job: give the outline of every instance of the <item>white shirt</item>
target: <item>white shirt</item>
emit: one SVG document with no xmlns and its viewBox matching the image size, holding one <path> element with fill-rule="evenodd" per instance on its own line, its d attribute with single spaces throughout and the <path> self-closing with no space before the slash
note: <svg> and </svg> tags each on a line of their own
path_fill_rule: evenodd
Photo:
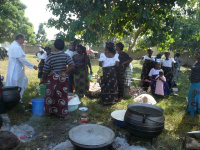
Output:
<svg viewBox="0 0 200 150">
<path fill-rule="evenodd" d="M 158 75 L 160 71 L 164 71 L 161 69 L 157 70 L 154 68 L 152 68 L 149 73 L 149 75 L 150 77 L 154 75 Z"/>
<path fill-rule="evenodd" d="M 169 58 L 169 60 L 163 59 L 162 58 L 161 63 L 163 67 L 172 67 L 172 64 L 177 62 L 173 59 L 175 58 Z"/>
<path fill-rule="evenodd" d="M 119 54 L 115 54 L 114 57 L 110 58 L 106 57 L 107 56 L 103 53 L 101 53 L 99 60 L 99 61 L 104 63 L 102 63 L 102 67 L 106 67 L 115 66 L 117 61 L 118 63 L 119 61 Z"/>
<path fill-rule="evenodd" d="M 150 58 L 149 56 L 145 55 L 143 60 L 146 61 L 144 60 L 148 60 L 155 61 L 155 56 L 153 56 Z"/>
<path fill-rule="evenodd" d="M 68 49 L 68 50 L 65 51 L 66 55 L 67 53 L 72 59 L 74 55 L 78 54 L 77 51 L 72 51 Z"/>
</svg>

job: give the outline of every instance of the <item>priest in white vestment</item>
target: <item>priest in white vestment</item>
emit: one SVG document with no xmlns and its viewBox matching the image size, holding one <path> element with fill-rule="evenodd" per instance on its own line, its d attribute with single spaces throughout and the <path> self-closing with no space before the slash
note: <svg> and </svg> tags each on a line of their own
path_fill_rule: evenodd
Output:
<svg viewBox="0 0 200 150">
<path fill-rule="evenodd" d="M 25 59 L 25 53 L 21 47 L 21 46 L 24 42 L 24 35 L 22 34 L 18 34 L 15 39 L 15 40 L 11 45 L 8 51 L 8 56 L 9 56 L 7 74 L 5 86 L 16 86 L 21 87 L 21 93 L 20 91 L 21 99 L 21 100 L 28 83 L 28 78 L 26 77 L 24 67 L 26 66 L 31 69 L 33 68 L 36 70 L 37 70 L 37 66 L 34 65 L 29 62 Z"/>
</svg>

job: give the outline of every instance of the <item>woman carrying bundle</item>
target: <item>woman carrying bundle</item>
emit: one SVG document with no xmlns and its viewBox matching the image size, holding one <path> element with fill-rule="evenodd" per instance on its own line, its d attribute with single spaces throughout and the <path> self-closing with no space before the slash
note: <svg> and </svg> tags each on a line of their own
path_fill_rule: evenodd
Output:
<svg viewBox="0 0 200 150">
<path fill-rule="evenodd" d="M 114 48 L 114 43 L 110 42 L 108 43 L 106 43 L 105 52 L 100 55 L 99 62 L 99 66 L 103 68 L 103 75 L 101 79 L 101 97 L 103 104 L 110 104 L 118 102 L 118 90 L 117 77 L 117 73 L 116 66 L 119 66 L 119 56 L 116 52 Z"/>
</svg>

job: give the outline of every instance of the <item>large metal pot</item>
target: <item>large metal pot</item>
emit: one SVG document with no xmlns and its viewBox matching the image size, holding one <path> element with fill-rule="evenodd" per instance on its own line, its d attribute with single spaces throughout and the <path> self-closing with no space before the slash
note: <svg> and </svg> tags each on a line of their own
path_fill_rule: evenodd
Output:
<svg viewBox="0 0 200 150">
<path fill-rule="evenodd" d="M 16 86 L 6 86 L 8 87 L 3 87 L 2 90 L 2 98 L 5 103 L 10 103 L 19 102 L 20 100 L 20 94 L 21 88 Z"/>
<path fill-rule="evenodd" d="M 113 142 L 115 137 L 115 133 L 110 129 L 106 127 L 101 125 L 90 124 L 86 124 L 84 125 L 80 125 L 73 128 L 69 131 L 69 136 L 70 140 L 75 147 L 79 150 L 106 150 Z"/>
<path fill-rule="evenodd" d="M 128 105 L 128 109 L 125 115 L 124 121 L 126 129 L 133 135 L 137 137 L 151 139 L 161 134 L 164 128 L 164 122 L 163 109 L 162 109 L 159 107 L 148 104 L 140 103 L 134 103 L 136 104 L 132 104 Z"/>
</svg>

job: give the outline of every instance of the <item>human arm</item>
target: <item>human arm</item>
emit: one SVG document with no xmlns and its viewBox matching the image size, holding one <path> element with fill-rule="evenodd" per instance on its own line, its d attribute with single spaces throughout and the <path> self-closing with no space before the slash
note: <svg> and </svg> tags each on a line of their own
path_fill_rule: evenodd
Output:
<svg viewBox="0 0 200 150">
<path fill-rule="evenodd" d="M 31 69 L 34 68 L 36 70 L 37 70 L 37 66 L 34 65 L 29 62 L 23 57 L 18 57 L 20 58 L 17 58 L 21 63 Z"/>
<path fill-rule="evenodd" d="M 103 65 L 103 61 L 105 61 L 106 57 L 105 59 L 105 54 L 103 53 L 100 54 L 99 62 L 99 66 L 102 67 Z"/>
<path fill-rule="evenodd" d="M 90 74 L 93 74 L 92 70 L 91 61 L 90 63 L 90 59 L 87 55 L 88 61 L 88 65 L 90 69 Z"/>
</svg>

